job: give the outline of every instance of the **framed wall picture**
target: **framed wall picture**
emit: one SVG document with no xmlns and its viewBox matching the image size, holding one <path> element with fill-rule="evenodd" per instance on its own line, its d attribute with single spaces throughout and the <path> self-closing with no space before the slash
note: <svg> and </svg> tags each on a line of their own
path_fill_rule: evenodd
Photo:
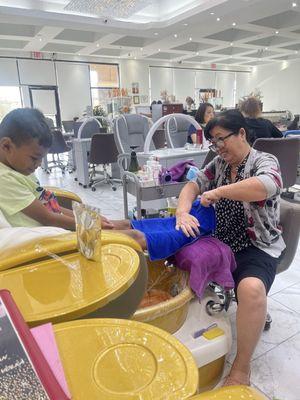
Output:
<svg viewBox="0 0 300 400">
<path fill-rule="evenodd" d="M 148 96 L 149 95 L 141 95 L 140 98 L 140 102 L 143 104 L 148 104 L 149 99 Z"/>
<path fill-rule="evenodd" d="M 137 82 L 133 82 L 132 85 L 132 94 L 139 94 L 139 83 Z"/>
<path fill-rule="evenodd" d="M 133 95 L 133 104 L 137 105 L 140 104 L 140 96 L 135 95 L 134 97 Z"/>
</svg>

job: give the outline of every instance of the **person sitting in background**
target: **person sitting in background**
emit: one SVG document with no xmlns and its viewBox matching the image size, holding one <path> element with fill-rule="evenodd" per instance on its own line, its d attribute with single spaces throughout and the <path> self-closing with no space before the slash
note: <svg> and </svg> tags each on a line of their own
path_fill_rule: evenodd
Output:
<svg viewBox="0 0 300 400">
<path fill-rule="evenodd" d="M 237 353 L 225 385 L 250 385 L 250 361 L 265 324 L 266 318 L 267 296 L 275 277 L 278 260 L 285 246 L 281 233 L 280 222 L 280 194 L 282 187 L 282 180 L 278 161 L 275 156 L 252 149 L 247 141 L 248 129 L 247 124 L 242 114 L 236 110 L 228 110 L 208 122 L 204 132 L 207 140 L 211 142 L 211 148 L 219 154 L 202 170 L 198 174 L 197 181 L 187 183 L 180 193 L 178 205 L 176 212 L 176 222 L 177 228 L 182 230 L 188 237 L 199 230 L 198 222 L 190 213 L 191 206 L 196 197 L 201 194 L 201 204 L 208 207 L 215 203 L 216 221 L 215 237 L 230 246 L 235 256 L 237 267 L 233 274 L 238 305 L 236 317 L 237 341 Z"/>
<path fill-rule="evenodd" d="M 201 103 L 196 113 L 195 118 L 195 119 L 203 129 L 204 129 L 206 125 L 214 116 L 214 110 L 213 106 L 209 103 Z M 196 128 L 191 124 L 188 131 L 188 143 L 196 143 L 197 138 L 196 137 Z"/>
<path fill-rule="evenodd" d="M 0 208 L 9 224 L 14 227 L 53 226 L 73 230 L 75 229 L 75 220 L 72 211 L 60 207 L 54 194 L 50 191 L 41 187 L 33 172 L 41 165 L 42 160 L 47 154 L 52 142 L 52 134 L 44 116 L 38 109 L 25 108 L 23 109 L 16 109 L 7 114 L 0 123 Z M 112 224 L 103 216 L 102 221 L 103 228 L 113 228 Z"/>
<path fill-rule="evenodd" d="M 190 111 L 195 108 L 195 104 L 193 99 L 189 96 L 188 96 L 185 101 L 186 105 L 186 107 L 185 107 L 187 111 Z"/>
<path fill-rule="evenodd" d="M 261 138 L 279 138 L 283 137 L 282 132 L 270 121 L 261 117 L 261 104 L 257 98 L 253 97 L 249 97 L 249 98 L 242 102 L 240 106 L 240 110 L 244 116 L 246 120 L 248 126 L 249 134 L 249 143 L 252 145 L 256 139 Z"/>
</svg>

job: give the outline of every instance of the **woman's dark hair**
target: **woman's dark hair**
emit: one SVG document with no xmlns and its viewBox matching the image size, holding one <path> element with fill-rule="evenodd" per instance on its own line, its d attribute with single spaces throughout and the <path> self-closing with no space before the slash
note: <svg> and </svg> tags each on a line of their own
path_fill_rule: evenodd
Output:
<svg viewBox="0 0 300 400">
<path fill-rule="evenodd" d="M 205 113 L 207 108 L 210 107 L 214 108 L 212 104 L 208 103 L 202 103 L 200 104 L 195 116 L 195 119 L 198 123 L 203 124 L 205 123 L 204 118 Z"/>
<path fill-rule="evenodd" d="M 207 140 L 212 140 L 211 131 L 216 127 L 220 127 L 227 130 L 232 132 L 236 135 L 238 135 L 240 129 L 243 128 L 246 133 L 246 138 L 249 142 L 249 132 L 246 120 L 240 111 L 233 109 L 235 110 L 228 110 L 221 113 L 216 117 L 215 117 L 208 122 L 204 130 L 204 135 Z"/>
<path fill-rule="evenodd" d="M 20 146 L 33 139 L 38 140 L 39 145 L 49 149 L 52 143 L 52 135 L 44 115 L 39 110 L 32 108 L 18 108 L 8 113 L 3 119 L 0 124 L 0 138 L 9 137 L 16 146 Z"/>
</svg>

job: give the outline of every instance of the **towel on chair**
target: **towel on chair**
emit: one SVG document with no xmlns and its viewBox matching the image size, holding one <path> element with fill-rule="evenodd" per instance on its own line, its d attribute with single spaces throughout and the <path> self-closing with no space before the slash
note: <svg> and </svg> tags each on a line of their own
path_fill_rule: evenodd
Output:
<svg viewBox="0 0 300 400">
<path fill-rule="evenodd" d="M 143 232 L 145 236 L 150 260 L 157 260 L 166 258 L 171 256 L 183 247 L 196 241 L 203 236 L 212 234 L 215 229 L 215 211 L 213 206 L 207 207 L 201 206 L 199 199 L 193 203 L 193 205 L 190 214 L 196 217 L 200 224 L 200 235 L 195 238 L 186 236 L 181 230 L 176 230 L 176 217 L 164 218 L 158 218 L 139 220 L 132 220 L 131 223 L 132 228 Z"/>
<path fill-rule="evenodd" d="M 228 289 L 234 288 L 234 281 L 231 273 L 236 269 L 236 263 L 234 255 L 231 250 L 230 247 L 213 237 L 203 237 L 192 244 L 185 247 L 178 251 L 172 259 L 179 268 L 186 270 L 190 272 L 190 286 L 199 298 L 201 298 L 208 283 L 213 281 L 225 288 Z"/>
</svg>

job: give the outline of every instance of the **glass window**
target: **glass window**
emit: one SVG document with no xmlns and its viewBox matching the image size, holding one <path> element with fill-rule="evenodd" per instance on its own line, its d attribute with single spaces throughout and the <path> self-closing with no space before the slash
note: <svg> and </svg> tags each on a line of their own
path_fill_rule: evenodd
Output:
<svg viewBox="0 0 300 400">
<path fill-rule="evenodd" d="M 20 90 L 18 86 L 0 86 L 0 121 L 2 120 L 5 115 L 13 109 L 22 107 L 20 92 Z"/>
<path fill-rule="evenodd" d="M 119 88 L 119 69 L 117 64 L 90 64 L 90 71 L 91 87 L 106 88 Z"/>
</svg>

